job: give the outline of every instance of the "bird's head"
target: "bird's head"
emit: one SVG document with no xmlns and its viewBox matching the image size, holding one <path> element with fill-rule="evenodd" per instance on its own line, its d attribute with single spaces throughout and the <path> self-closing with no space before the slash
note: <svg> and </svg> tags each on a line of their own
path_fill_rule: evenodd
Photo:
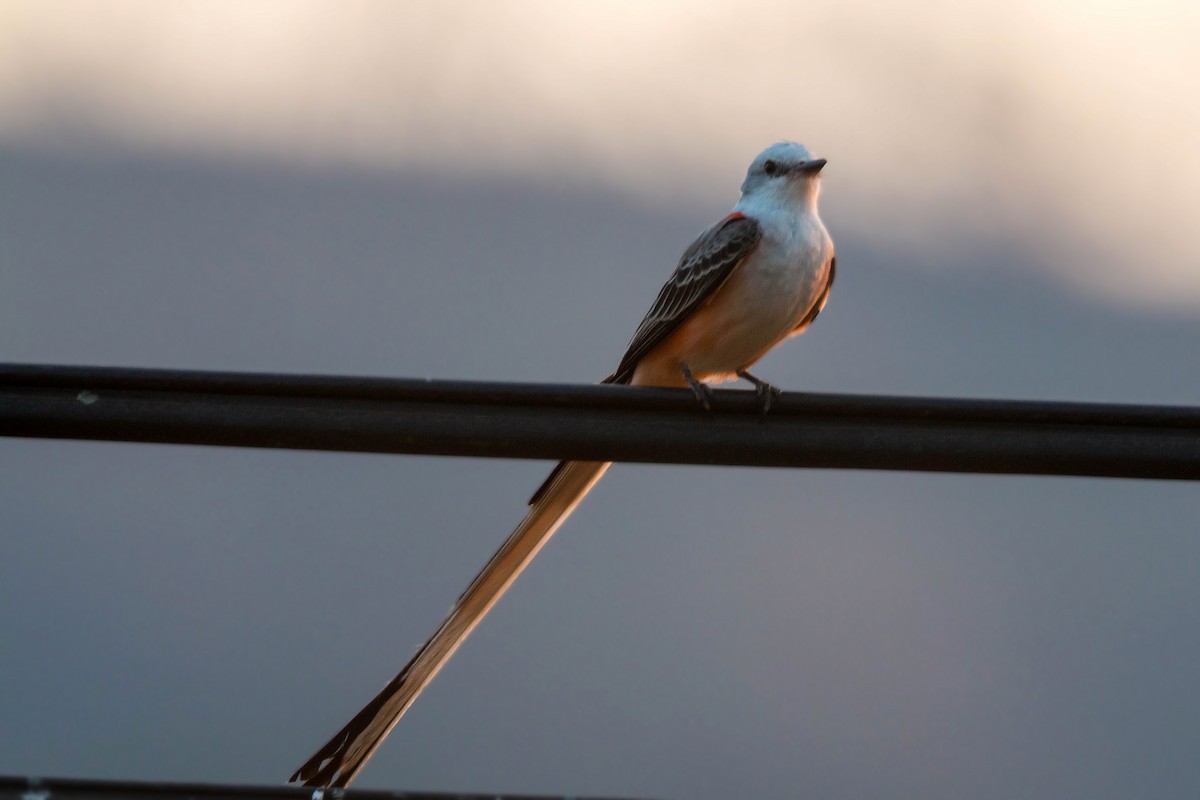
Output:
<svg viewBox="0 0 1200 800">
<path fill-rule="evenodd" d="M 777 197 L 780 202 L 799 200 L 814 202 L 819 190 L 819 174 L 826 163 L 825 159 L 814 157 L 806 147 L 796 142 L 780 142 L 770 146 L 756 157 L 748 169 L 746 178 L 741 187 L 743 198 L 758 197 Z"/>
</svg>

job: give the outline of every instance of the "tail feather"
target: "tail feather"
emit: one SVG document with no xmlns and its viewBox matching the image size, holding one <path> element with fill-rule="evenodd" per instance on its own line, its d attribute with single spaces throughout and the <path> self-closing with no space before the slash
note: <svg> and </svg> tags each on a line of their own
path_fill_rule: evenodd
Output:
<svg viewBox="0 0 1200 800">
<path fill-rule="evenodd" d="M 404 713 L 471 632 L 610 466 L 609 462 L 561 462 L 533 498 L 527 515 L 458 600 L 435 634 L 423 645 L 395 678 L 340 731 L 290 777 L 289 782 L 321 787 L 345 787 L 353 780 Z"/>
</svg>

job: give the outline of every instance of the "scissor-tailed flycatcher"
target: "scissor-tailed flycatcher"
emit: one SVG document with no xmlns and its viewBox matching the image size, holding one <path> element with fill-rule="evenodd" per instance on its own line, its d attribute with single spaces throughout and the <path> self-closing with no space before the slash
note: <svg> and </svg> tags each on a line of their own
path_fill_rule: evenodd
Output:
<svg viewBox="0 0 1200 800">
<path fill-rule="evenodd" d="M 818 214 L 819 174 L 826 161 L 814 157 L 800 143 L 782 142 L 767 148 L 751 163 L 735 210 L 699 237 L 687 250 L 635 333 L 625 355 L 607 383 L 691 388 L 706 408 L 711 400 L 705 381 L 722 382 L 741 377 L 755 384 L 766 410 L 776 389 L 745 371 L 779 342 L 804 330 L 824 308 L 836 271 L 833 244 Z M 561 462 L 533 496 L 526 517 L 463 594 L 437 631 L 375 698 L 289 779 L 306 785 L 344 787 L 350 783 L 410 705 L 611 464 L 603 462 Z"/>
</svg>

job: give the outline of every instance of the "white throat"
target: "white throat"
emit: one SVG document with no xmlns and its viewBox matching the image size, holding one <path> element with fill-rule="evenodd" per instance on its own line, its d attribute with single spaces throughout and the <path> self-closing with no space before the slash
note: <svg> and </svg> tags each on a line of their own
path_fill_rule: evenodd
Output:
<svg viewBox="0 0 1200 800">
<path fill-rule="evenodd" d="M 817 202 L 820 188 L 818 179 L 805 177 L 798 180 L 777 180 L 755 187 L 754 191 L 742 195 L 733 209 L 756 219 L 767 217 L 808 215 L 818 217 Z"/>
</svg>

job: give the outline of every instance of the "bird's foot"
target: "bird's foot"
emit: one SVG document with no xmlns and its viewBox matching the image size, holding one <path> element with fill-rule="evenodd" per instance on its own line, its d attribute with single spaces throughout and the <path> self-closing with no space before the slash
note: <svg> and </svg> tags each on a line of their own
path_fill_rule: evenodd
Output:
<svg viewBox="0 0 1200 800">
<path fill-rule="evenodd" d="M 761 409 L 761 414 L 764 416 L 768 413 L 774 400 L 782 395 L 782 390 L 775 386 L 758 378 L 744 370 L 739 370 L 736 374 L 741 378 L 754 385 Z"/>
<path fill-rule="evenodd" d="M 713 394 L 710 387 L 695 378 L 686 364 L 680 364 L 682 372 L 697 400 L 701 407 L 706 411 L 712 411 Z"/>
</svg>

